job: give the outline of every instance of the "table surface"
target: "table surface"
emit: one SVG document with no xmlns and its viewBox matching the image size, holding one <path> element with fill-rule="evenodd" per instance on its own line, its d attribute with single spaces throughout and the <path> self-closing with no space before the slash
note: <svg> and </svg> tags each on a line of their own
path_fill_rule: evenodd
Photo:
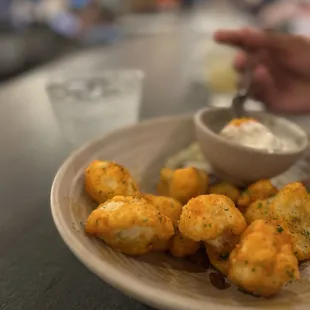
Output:
<svg viewBox="0 0 310 310">
<path fill-rule="evenodd" d="M 0 306 L 1 310 L 23 309 L 27 310 L 40 309 L 70 310 L 77 309 L 124 309 L 133 310 L 151 309 L 125 296 L 99 279 L 77 260 L 62 241 L 55 227 L 50 213 L 49 196 L 51 184 L 58 168 L 71 151 L 70 147 L 63 138 L 44 89 L 45 81 L 54 70 L 92 70 L 92 68 L 129 68 L 142 69 L 146 74 L 143 100 L 139 118 L 145 119 L 164 115 L 193 112 L 206 103 L 205 92 L 198 87 L 189 87 L 183 70 L 184 52 L 180 28 L 172 33 L 134 38 L 109 47 L 99 47 L 74 54 L 0 86 L 0 169 L 1 173 L 0 184 L 1 211 L 0 224 Z"/>
</svg>

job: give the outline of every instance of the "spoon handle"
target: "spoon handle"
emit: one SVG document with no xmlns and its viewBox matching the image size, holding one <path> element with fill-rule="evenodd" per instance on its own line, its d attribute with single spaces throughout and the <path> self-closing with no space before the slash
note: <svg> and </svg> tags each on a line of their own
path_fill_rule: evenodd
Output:
<svg viewBox="0 0 310 310">
<path fill-rule="evenodd" d="M 234 115 L 234 117 L 239 118 L 245 115 L 244 106 L 244 104 L 248 98 L 250 93 L 250 90 L 252 82 L 252 62 L 248 61 L 245 71 L 241 76 L 239 83 L 238 82 L 237 92 L 234 97 L 232 101 L 232 108 Z"/>
</svg>

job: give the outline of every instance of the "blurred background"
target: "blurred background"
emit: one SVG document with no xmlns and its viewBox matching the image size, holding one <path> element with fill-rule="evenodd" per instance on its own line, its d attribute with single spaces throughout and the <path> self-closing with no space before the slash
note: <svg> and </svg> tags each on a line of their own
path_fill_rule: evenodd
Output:
<svg viewBox="0 0 310 310">
<path fill-rule="evenodd" d="M 208 62 L 212 64 L 208 74 L 212 74 L 215 78 L 210 81 L 212 87 L 220 91 L 232 87 L 233 73 L 229 74 L 227 79 L 218 83 L 216 76 L 221 74 L 225 61 L 218 65 L 211 56 L 219 55 L 207 38 L 213 30 L 221 27 L 232 28 L 250 24 L 259 27 L 266 27 L 285 31 L 310 35 L 310 6 L 309 1 L 282 0 L 234 0 L 228 1 L 214 0 L 78 0 L 0 0 L 0 78 L 2 82 L 26 71 L 50 61 L 81 49 L 94 48 L 94 45 L 109 45 L 122 40 L 133 40 L 136 35 L 148 35 L 167 32 L 176 25 L 177 21 L 181 19 L 186 20 L 182 25 L 182 32 L 186 41 L 184 49 L 192 52 L 186 55 L 192 59 L 184 62 L 184 66 L 188 68 L 193 79 L 200 80 L 208 79 L 202 68 L 207 65 L 206 53 L 210 55 Z M 220 58 L 230 60 L 230 54 L 223 51 L 224 55 L 220 51 Z"/>
</svg>

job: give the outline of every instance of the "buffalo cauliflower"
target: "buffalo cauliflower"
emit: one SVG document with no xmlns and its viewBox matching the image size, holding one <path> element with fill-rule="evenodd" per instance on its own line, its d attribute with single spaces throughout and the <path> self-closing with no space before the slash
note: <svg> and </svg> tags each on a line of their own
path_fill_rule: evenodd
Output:
<svg viewBox="0 0 310 310">
<path fill-rule="evenodd" d="M 226 196 L 211 194 L 209 195 L 204 195 L 191 199 L 183 208 L 179 223 L 179 227 L 181 234 L 195 241 L 202 241 L 212 246 L 221 254 L 230 251 L 234 246 L 238 240 L 238 236 L 246 229 L 246 222 L 242 214 L 235 206 L 232 200 Z"/>
<path fill-rule="evenodd" d="M 160 181 L 158 185 L 158 191 L 160 195 L 172 197 L 180 202 L 185 205 L 190 199 L 199 195 L 206 193 L 209 183 L 209 178 L 206 172 L 193 167 L 185 168 L 174 170 L 167 168 L 162 169 L 160 173 Z"/>
<path fill-rule="evenodd" d="M 161 196 L 157 196 L 149 194 L 145 194 L 141 196 L 148 202 L 148 203 L 152 205 L 157 209 L 163 214 L 169 218 L 170 218 L 174 226 L 177 227 L 178 225 L 178 221 L 179 221 L 182 210 L 182 204 L 178 201 L 173 198 L 169 197 Z"/>
<path fill-rule="evenodd" d="M 252 203 L 247 209 L 244 215 L 244 216 L 246 220 L 247 224 L 251 224 L 254 221 L 260 219 L 268 219 L 269 215 L 269 208 L 270 202 L 275 198 L 270 198 L 266 200 L 258 200 Z"/>
<path fill-rule="evenodd" d="M 278 191 L 276 187 L 272 184 L 270 180 L 260 180 L 252 184 L 244 191 L 242 193 L 238 199 L 237 202 L 237 207 L 243 212 L 245 212 L 248 206 L 252 203 L 258 200 L 263 200 L 271 197 L 275 195 Z"/>
<path fill-rule="evenodd" d="M 310 197 L 304 186 L 300 183 L 291 183 L 284 187 L 270 203 L 269 208 L 269 218 L 283 221 L 288 226 L 293 242 L 293 249 L 299 261 L 301 261 L 310 259 Z"/>
<path fill-rule="evenodd" d="M 143 198 L 135 197 L 130 197 L 116 196 L 102 204 L 89 215 L 85 227 L 85 231 L 92 236 L 99 237 L 112 247 L 126 254 L 133 255 L 140 255 L 151 251 L 154 243 L 160 241 L 164 242 L 170 239 L 174 234 L 174 228 L 170 219 L 161 213 L 154 207 L 146 202 Z"/>
<path fill-rule="evenodd" d="M 92 199 L 93 199 L 98 203 L 102 203 L 111 198 L 118 195 L 127 196 L 134 196 L 139 194 L 138 186 L 126 168 L 113 162 L 95 160 L 89 164 L 85 171 L 85 189 Z"/>
<path fill-rule="evenodd" d="M 157 196 L 149 194 L 144 194 L 142 197 L 150 204 L 154 206 L 161 213 L 171 219 L 172 223 L 173 224 L 175 228 L 177 228 L 180 217 L 182 210 L 182 206 L 180 202 L 170 197 L 161 196 Z M 159 240 L 156 242 L 154 242 L 152 251 L 165 251 L 169 249 L 170 240 Z"/>
<path fill-rule="evenodd" d="M 228 197 L 233 201 L 236 202 L 238 199 L 240 195 L 240 193 L 239 189 L 235 186 L 229 183 L 225 182 L 221 182 L 212 186 L 210 186 L 209 193 L 211 194 L 215 194 L 224 195 Z"/>
<path fill-rule="evenodd" d="M 302 184 L 297 182 L 289 184 L 282 188 L 277 195 L 267 200 L 254 203 L 249 207 L 245 215 L 247 222 L 250 223 L 258 219 L 265 219 L 278 220 L 284 222 L 288 228 L 288 229 L 293 241 L 293 250 L 299 261 L 307 260 L 310 259 L 310 198 L 305 188 Z"/>
<path fill-rule="evenodd" d="M 190 239 L 186 237 L 181 235 L 179 231 L 177 230 L 175 235 L 174 235 L 170 241 L 169 248 L 170 253 L 174 256 L 179 258 L 188 256 L 193 255 L 199 250 L 200 246 L 200 242 L 197 242 Z"/>
<path fill-rule="evenodd" d="M 233 283 L 249 292 L 266 297 L 274 295 L 285 285 L 291 281 L 300 278 L 298 266 L 298 262 L 292 250 L 292 242 L 290 237 L 282 226 L 277 223 L 268 222 L 264 220 L 257 220 L 250 225 L 241 236 L 240 242 L 231 253 L 228 259 L 228 277 Z"/>
<path fill-rule="evenodd" d="M 162 251 L 169 250 L 172 255 L 176 257 L 184 257 L 192 255 L 196 253 L 200 247 L 200 243 L 189 239 L 181 235 L 178 229 L 178 224 L 182 210 L 182 204 L 178 201 L 171 197 L 159 196 L 152 195 L 148 194 L 144 194 L 143 197 L 147 202 L 153 205 L 157 209 L 164 215 L 171 219 L 176 231 L 175 235 L 169 240 L 160 241 L 154 242 L 153 247 L 153 251 Z"/>
</svg>

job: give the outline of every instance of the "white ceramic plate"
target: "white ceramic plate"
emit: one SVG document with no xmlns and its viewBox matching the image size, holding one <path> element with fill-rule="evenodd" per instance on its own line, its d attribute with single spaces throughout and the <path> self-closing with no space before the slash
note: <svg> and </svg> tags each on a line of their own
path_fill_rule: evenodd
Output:
<svg viewBox="0 0 310 310">
<path fill-rule="evenodd" d="M 75 255 L 93 272 L 101 278 L 126 294 L 154 307 L 167 310 L 198 310 L 215 309 L 219 310 L 250 309 L 308 310 L 310 306 L 310 267 L 304 264 L 301 280 L 288 286 L 276 297 L 272 299 L 265 299 L 257 298 L 241 293 L 233 286 L 226 290 L 218 290 L 210 284 L 208 274 L 187 261 L 175 259 L 165 254 L 150 254 L 137 258 L 128 257 L 113 250 L 98 240 L 90 238 L 84 234 L 83 223 L 95 206 L 85 194 L 83 187 L 83 173 L 86 166 L 94 159 L 113 160 L 127 167 L 140 184 L 143 191 L 153 191 L 158 180 L 159 171 L 163 166 L 168 157 L 183 149 L 195 140 L 192 118 L 188 116 L 154 119 L 153 120 L 119 130 L 90 143 L 73 153 L 62 166 L 56 176 L 52 187 L 51 196 L 52 212 L 56 226 L 65 242 Z"/>
</svg>

